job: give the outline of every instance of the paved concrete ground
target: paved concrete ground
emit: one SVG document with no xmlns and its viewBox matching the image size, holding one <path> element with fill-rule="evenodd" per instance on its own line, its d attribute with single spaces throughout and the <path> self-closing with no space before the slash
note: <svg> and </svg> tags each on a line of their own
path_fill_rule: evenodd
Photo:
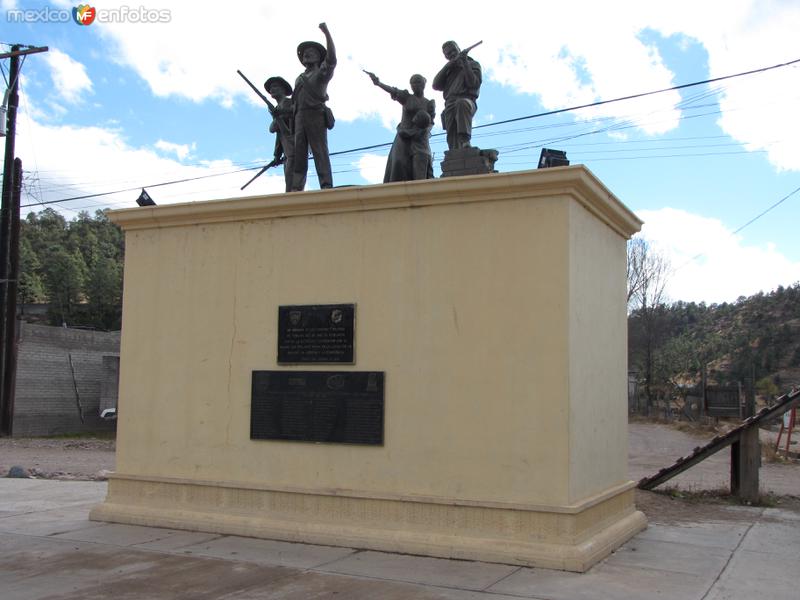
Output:
<svg viewBox="0 0 800 600">
<path fill-rule="evenodd" d="M 348 600 L 446 600 L 508 600 L 521 597 L 543 600 L 688 599 L 705 600 L 798 599 L 797 579 L 800 556 L 800 513 L 768 508 L 730 507 L 736 514 L 734 519 L 692 524 L 668 525 L 654 524 L 585 575 L 484 563 L 438 559 L 153 528 L 88 522 L 89 507 L 103 499 L 107 484 L 103 482 L 0 479 L 0 596 L 1 600 L 134 599 L 248 600 L 261 599 L 302 600 L 329 598 Z"/>
</svg>

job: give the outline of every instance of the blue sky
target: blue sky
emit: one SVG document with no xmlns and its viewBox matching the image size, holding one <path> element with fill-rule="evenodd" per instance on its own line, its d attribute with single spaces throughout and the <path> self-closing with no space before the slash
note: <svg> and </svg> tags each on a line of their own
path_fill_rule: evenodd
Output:
<svg viewBox="0 0 800 600">
<path fill-rule="evenodd" d="M 441 43 L 453 38 L 464 46 L 484 40 L 471 54 L 484 66 L 484 81 L 476 117 L 475 146 L 499 149 L 498 171 L 534 169 L 542 146 L 565 150 L 573 164 L 583 163 L 647 223 L 642 234 L 669 257 L 673 270 L 668 289 L 670 299 L 720 302 L 800 281 L 800 243 L 796 234 L 800 213 L 800 191 L 741 231 L 736 230 L 800 186 L 800 63 L 758 74 L 562 114 L 495 125 L 499 121 L 714 78 L 800 59 L 800 3 L 793 1 L 571 2 L 568 11 L 551 2 L 503 2 L 489 15 L 483 2 L 441 3 L 416 9 L 391 4 L 379 11 L 374 2 L 304 2 L 302 14 L 291 14 L 287 2 L 227 2 L 223 14 L 196 2 L 92 3 L 98 11 L 142 7 L 167 22 L 110 22 L 99 18 L 86 27 L 69 22 L 42 22 L 42 9 L 72 11 L 75 3 L 42 3 L 4 0 L 0 42 L 50 46 L 50 52 L 31 56 L 24 62 L 17 151 L 26 171 L 24 210 L 39 210 L 44 202 L 133 188 L 137 190 L 54 204 L 69 218 L 79 211 L 133 206 L 141 186 L 160 204 L 282 192 L 282 175 L 274 169 L 241 193 L 239 189 L 254 173 L 235 171 L 262 165 L 271 158 L 274 139 L 267 131 L 268 117 L 261 102 L 235 73 L 240 68 L 259 86 L 272 74 L 292 81 L 302 68 L 295 55 L 296 44 L 307 39 L 324 41 L 317 23 L 327 21 L 337 46 L 339 65 L 328 92 L 338 121 L 328 140 L 333 153 L 391 141 L 401 109 L 360 71 L 366 67 L 391 85 L 406 87 L 410 75 L 419 71 L 430 80 L 443 63 Z M 333 156 L 334 185 L 380 183 L 388 147 Z M 432 143 L 437 176 L 445 145 L 438 125 Z M 153 184 L 194 177 L 203 179 L 163 187 Z M 442 96 L 428 88 L 427 92 L 442 108 Z M 8 11 L 30 11 L 15 22 Z M 317 188 L 312 168 L 308 188 Z"/>
</svg>

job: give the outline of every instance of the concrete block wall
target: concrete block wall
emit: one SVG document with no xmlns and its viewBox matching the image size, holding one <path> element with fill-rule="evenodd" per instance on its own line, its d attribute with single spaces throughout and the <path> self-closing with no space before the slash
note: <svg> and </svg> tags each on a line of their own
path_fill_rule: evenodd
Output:
<svg viewBox="0 0 800 600">
<path fill-rule="evenodd" d="M 104 357 L 119 357 L 120 332 L 101 332 L 30 324 L 22 322 L 20 332 L 13 428 L 14 437 L 40 436 L 110 431 L 114 429 L 116 423 L 100 420 L 99 415 L 101 408 L 101 388 L 108 395 L 109 384 L 102 381 L 115 371 L 108 368 L 108 358 L 104 368 Z M 76 386 L 80 403 L 80 409 L 76 395 Z"/>
</svg>

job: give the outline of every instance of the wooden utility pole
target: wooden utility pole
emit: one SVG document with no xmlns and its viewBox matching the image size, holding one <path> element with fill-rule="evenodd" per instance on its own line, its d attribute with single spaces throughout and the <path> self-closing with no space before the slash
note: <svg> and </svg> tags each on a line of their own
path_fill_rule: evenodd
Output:
<svg viewBox="0 0 800 600">
<path fill-rule="evenodd" d="M 9 329 L 15 330 L 14 317 L 7 320 L 7 309 L 9 302 L 9 253 L 18 252 L 18 248 L 11 249 L 11 222 L 14 211 L 19 214 L 19 194 L 14 203 L 14 188 L 21 185 L 21 168 L 18 182 L 15 181 L 15 140 L 17 111 L 19 104 L 19 89 L 20 57 L 47 51 L 48 47 L 33 47 L 16 44 L 11 47 L 11 52 L 0 54 L 0 59 L 10 58 L 6 137 L 2 189 L 2 201 L 0 205 L 0 436 L 11 436 L 13 416 L 13 399 L 6 393 L 8 377 L 13 382 L 14 374 L 7 370 L 6 350 L 9 346 L 8 341 Z M 13 291 L 16 295 L 16 285 Z"/>
<path fill-rule="evenodd" d="M 731 468 L 730 479 L 731 493 L 737 496 L 742 500 L 755 504 L 759 501 L 759 469 L 761 465 L 761 456 L 759 436 L 759 427 L 755 426 L 744 430 L 738 440 L 731 445 Z M 745 385 L 745 391 L 744 420 L 749 419 L 755 415 L 755 402 L 754 367 L 751 367 L 751 373 Z"/>
<path fill-rule="evenodd" d="M 22 181 L 22 164 L 20 159 L 16 158 L 14 162 L 14 170 L 12 204 L 10 220 L 9 262 L 6 311 L 5 343 L 2 387 L 0 391 L 4 400 L 3 407 L 3 422 L 7 429 L 2 433 L 9 436 L 13 435 L 13 422 L 18 342 L 18 326 L 16 313 L 19 270 L 20 205 Z"/>
</svg>

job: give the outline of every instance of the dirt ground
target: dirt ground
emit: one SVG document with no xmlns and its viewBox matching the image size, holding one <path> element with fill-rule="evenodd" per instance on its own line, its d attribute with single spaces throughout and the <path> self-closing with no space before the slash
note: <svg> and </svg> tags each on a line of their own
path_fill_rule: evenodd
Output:
<svg viewBox="0 0 800 600">
<path fill-rule="evenodd" d="M 729 450 L 724 450 L 661 486 L 659 492 L 636 491 L 636 506 L 645 513 L 651 522 L 666 523 L 737 520 L 744 517 L 742 510 L 731 510 L 738 502 L 725 494 L 729 483 Z M 6 475 L 12 466 L 24 467 L 34 478 L 104 480 L 115 465 L 115 441 L 108 439 L 0 438 L 0 476 Z M 629 425 L 629 477 L 636 481 L 671 464 L 680 456 L 684 456 L 716 435 L 716 431 L 686 431 L 676 425 L 649 421 L 634 421 Z M 800 460 L 764 462 L 759 473 L 764 505 L 800 512 Z M 762 443 L 774 444 L 775 433 L 761 431 Z"/>
<path fill-rule="evenodd" d="M 656 473 L 660 469 L 674 463 L 679 457 L 689 455 L 694 448 L 705 444 L 722 431 L 706 429 L 687 430 L 683 424 L 637 421 L 629 424 L 629 476 L 636 481 Z M 729 487 L 730 467 L 730 450 L 726 448 L 662 485 L 661 488 L 695 492 L 714 490 L 723 490 Z M 760 472 L 760 490 L 765 494 L 800 497 L 800 461 L 795 460 L 770 462 L 763 457 Z M 771 431 L 760 430 L 761 447 L 774 448 L 776 434 Z"/>
<path fill-rule="evenodd" d="M 730 496 L 725 492 L 713 491 L 697 493 L 686 493 L 678 491 L 667 492 L 636 490 L 635 506 L 646 515 L 649 522 L 671 525 L 685 523 L 689 524 L 712 521 L 751 521 L 751 511 L 760 511 L 765 507 L 783 509 L 800 515 L 800 497 L 767 495 L 763 497 L 762 506 L 743 508 L 736 498 Z"/>
<path fill-rule="evenodd" d="M 646 514 L 650 522 L 672 524 L 684 522 L 740 520 L 747 517 L 736 498 L 729 496 L 730 450 L 726 448 L 662 485 L 653 492 L 636 490 L 636 506 Z M 674 463 L 679 457 L 689 455 L 695 447 L 704 445 L 716 435 L 726 431 L 725 425 L 714 428 L 690 427 L 683 423 L 665 423 L 637 419 L 629 424 L 629 476 L 636 481 Z M 785 509 L 800 513 L 800 461 L 776 459 L 773 449 L 777 435 L 775 431 L 760 430 L 763 453 L 759 479 L 763 506 Z M 793 443 L 791 448 L 797 450 L 797 445 Z"/>
<path fill-rule="evenodd" d="M 0 476 L 5 476 L 13 465 L 26 469 L 32 477 L 52 479 L 101 480 L 106 478 L 108 472 L 114 470 L 115 462 L 115 440 L 108 439 L 17 438 L 0 438 Z"/>
</svg>

